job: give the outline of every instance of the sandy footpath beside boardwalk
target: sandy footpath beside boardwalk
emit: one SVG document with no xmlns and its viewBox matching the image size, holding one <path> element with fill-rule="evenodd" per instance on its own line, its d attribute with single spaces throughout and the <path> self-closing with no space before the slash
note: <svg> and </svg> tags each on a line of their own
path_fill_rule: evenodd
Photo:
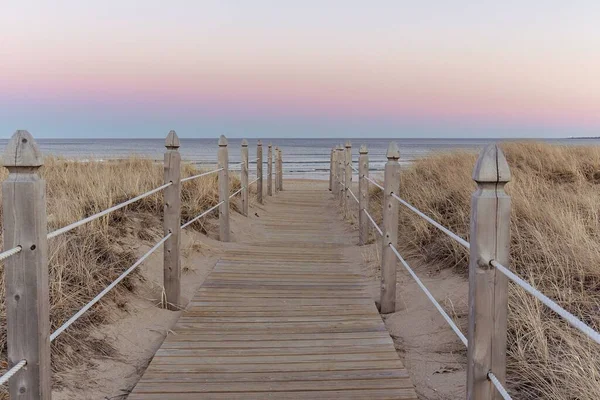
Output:
<svg viewBox="0 0 600 400">
<path fill-rule="evenodd" d="M 359 261 L 345 255 L 343 249 L 351 241 L 335 211 L 331 194 L 321 186 L 295 185 L 269 199 L 266 210 L 253 220 L 261 234 L 231 245 L 194 297 L 191 303 L 159 350 L 128 399 L 417 399 L 408 374 L 398 356 L 370 295 L 368 282 L 360 271 Z"/>
</svg>

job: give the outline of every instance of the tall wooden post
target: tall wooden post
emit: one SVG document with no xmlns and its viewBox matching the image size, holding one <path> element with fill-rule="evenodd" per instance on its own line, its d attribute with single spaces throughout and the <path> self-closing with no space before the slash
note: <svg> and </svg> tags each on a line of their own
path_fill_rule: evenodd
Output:
<svg viewBox="0 0 600 400">
<path fill-rule="evenodd" d="M 338 148 L 338 159 L 339 171 L 338 169 L 340 185 L 339 190 L 339 205 L 343 210 L 345 198 L 345 160 L 344 147 L 340 144 Z"/>
<path fill-rule="evenodd" d="M 272 145 L 270 142 L 268 145 L 267 166 L 267 192 L 268 196 L 272 196 L 273 194 L 273 189 L 272 185 L 273 177 L 273 162 Z"/>
<path fill-rule="evenodd" d="M 248 171 L 249 166 L 248 153 L 248 143 L 246 139 L 243 139 L 241 145 L 241 180 L 242 190 L 241 194 L 242 204 L 242 214 L 248 217 L 249 205 L 249 197 L 248 195 L 249 191 L 248 184 L 249 180 Z"/>
<path fill-rule="evenodd" d="M 352 186 L 352 149 L 351 142 L 347 141 L 345 145 L 344 168 L 345 172 L 345 176 L 344 180 L 345 184 L 344 199 L 344 209 L 345 217 L 348 218 L 351 216 L 351 211 L 353 200 L 350 193 Z"/>
<path fill-rule="evenodd" d="M 259 204 L 263 204 L 263 153 L 262 142 L 260 139 L 257 144 L 257 179 L 258 177 L 257 186 L 257 200 Z"/>
<path fill-rule="evenodd" d="M 490 370 L 504 385 L 506 376 L 506 361 L 508 286 L 507 278 L 490 265 L 490 260 L 495 260 L 504 265 L 509 266 L 510 230 L 510 215 L 511 201 L 504 189 L 505 184 L 510 181 L 511 176 L 508 164 L 501 149 L 495 144 L 490 144 L 481 153 L 474 169 L 473 178 L 477 184 L 477 190 L 472 194 L 471 205 L 469 282 L 469 313 L 467 367 L 467 398 L 481 400 L 501 399 L 488 377 Z"/>
<path fill-rule="evenodd" d="M 399 195 L 400 164 L 398 162 L 400 155 L 399 149 L 395 142 L 391 142 L 387 150 L 386 156 L 388 160 L 385 166 L 384 179 L 384 194 L 382 211 L 383 215 L 383 227 L 381 273 L 381 313 L 384 314 L 395 312 L 396 295 L 396 266 L 397 262 L 396 257 L 389 245 L 397 246 L 398 228 L 398 212 L 399 204 L 397 200 L 392 197 L 392 193 Z"/>
<path fill-rule="evenodd" d="M 279 150 L 279 172 L 278 176 L 279 180 L 279 190 L 282 191 L 283 191 L 283 153 L 281 147 Z"/>
<path fill-rule="evenodd" d="M 180 286 L 181 273 L 180 262 L 180 230 L 181 198 L 180 172 L 181 168 L 181 158 L 179 150 L 180 142 L 175 131 L 171 130 L 166 139 L 165 145 L 167 150 L 164 155 L 164 179 L 165 183 L 173 182 L 164 190 L 164 213 L 163 224 L 165 237 L 169 233 L 172 235 L 164 242 L 164 263 L 163 267 L 164 282 L 164 286 L 167 308 L 171 310 L 177 310 L 181 309 Z"/>
<path fill-rule="evenodd" d="M 279 149 L 277 145 L 274 150 L 274 165 L 275 169 L 274 190 L 276 194 L 279 190 Z"/>
<path fill-rule="evenodd" d="M 228 157 L 227 140 L 225 136 L 221 134 L 218 144 L 218 167 L 222 169 L 219 172 L 219 201 L 222 202 L 219 208 L 219 228 L 220 240 L 224 242 L 230 242 L 229 213 L 229 175 L 228 171 L 229 165 Z"/>
<path fill-rule="evenodd" d="M 369 164 L 368 151 L 366 146 L 362 145 L 359 150 L 359 245 L 365 245 L 369 239 L 369 222 L 365 211 L 368 211 L 369 203 L 369 185 L 366 177 L 369 177 Z"/>
<path fill-rule="evenodd" d="M 10 399 L 51 400 L 51 383 L 49 301 L 47 246 L 46 181 L 39 176 L 39 169 L 43 164 L 42 154 L 32 136 L 26 131 L 18 130 L 12 137 L 6 147 L 3 160 L 10 176 L 2 183 L 4 239 L 4 250 L 21 246 L 21 252 L 6 259 L 4 266 L 8 364 L 9 369 L 22 360 L 26 360 L 27 365 L 9 380 Z"/>
<path fill-rule="evenodd" d="M 329 191 L 332 191 L 333 189 L 333 171 L 334 153 L 334 149 L 336 148 L 332 148 L 330 152 L 330 165 L 329 184 Z"/>
<path fill-rule="evenodd" d="M 334 146 L 332 150 L 332 192 L 334 196 L 334 198 L 337 198 L 339 190 L 338 189 L 339 182 L 338 181 L 338 164 L 337 159 L 338 157 L 337 146 Z"/>
</svg>

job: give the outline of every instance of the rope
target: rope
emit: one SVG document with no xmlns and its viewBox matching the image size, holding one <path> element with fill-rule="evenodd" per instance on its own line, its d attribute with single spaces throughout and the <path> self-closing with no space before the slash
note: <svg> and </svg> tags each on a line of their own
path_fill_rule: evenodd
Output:
<svg viewBox="0 0 600 400">
<path fill-rule="evenodd" d="M 80 226 L 85 224 L 110 213 L 151 195 L 173 184 L 170 182 L 136 197 L 114 206 L 103 211 L 86 218 L 64 227 L 52 232 L 47 235 L 47 238 L 50 239 L 60 235 Z"/>
<path fill-rule="evenodd" d="M 223 204 L 223 201 L 221 201 L 214 206 L 197 216 L 191 220 L 187 222 L 180 227 L 180 229 L 184 229 L 188 226 L 190 225 L 197 220 L 203 217 L 218 207 L 222 204 Z"/>
<path fill-rule="evenodd" d="M 20 362 L 16 364 L 9 370 L 3 375 L 0 378 L 0 385 L 2 385 L 6 383 L 13 376 L 27 364 L 26 360 L 21 360 Z"/>
<path fill-rule="evenodd" d="M 355 165 L 350 164 L 351 168 L 356 172 L 358 173 L 359 171 L 359 169 L 355 167 L 353 166 Z"/>
<path fill-rule="evenodd" d="M 426 215 L 416 208 L 392 192 L 392 197 L 399 201 L 402 204 L 418 215 L 443 232 L 448 236 L 456 241 L 460 244 L 467 249 L 470 249 L 470 244 L 465 240 L 440 224 Z"/>
<path fill-rule="evenodd" d="M 489 373 L 488 371 L 488 377 L 495 387 L 504 400 L 512 400 L 511 396 L 508 393 L 501 383 L 494 374 L 490 371 Z"/>
<path fill-rule="evenodd" d="M 560 306 L 555 302 L 543 294 L 528 283 L 495 260 L 493 260 L 489 263 L 515 283 L 521 287 L 566 320 L 569 324 L 578 329 L 591 339 L 600 345 L 600 333 L 590 327 L 575 316 Z"/>
<path fill-rule="evenodd" d="M 51 343 L 55 339 L 96 303 L 120 282 L 136 268 L 147 258 L 162 245 L 165 241 L 171 237 L 172 233 L 170 233 L 164 237 L 139 259 L 101 292 L 74 315 L 66 322 L 54 332 L 50 336 Z"/>
<path fill-rule="evenodd" d="M 251 185 L 259 180 L 259 178 L 254 179 L 253 181 L 249 182 L 248 186 L 249 185 Z"/>
<path fill-rule="evenodd" d="M 386 191 L 385 190 L 384 187 L 380 185 L 375 181 L 370 178 L 371 177 L 364 176 L 365 180 L 366 179 L 373 184 L 382 190 Z"/>
<path fill-rule="evenodd" d="M 243 186 L 242 188 L 241 188 L 229 196 L 229 200 L 230 199 L 234 197 L 241 192 L 244 188 Z"/>
<path fill-rule="evenodd" d="M 394 246 L 390 243 L 389 245 L 392 250 L 400 261 L 410 274 L 429 299 L 440 313 L 465 346 L 468 347 L 468 343 L 467 339 L 454 322 L 440 305 L 430 292 L 402 257 Z"/>
<path fill-rule="evenodd" d="M 20 252 L 22 249 L 23 248 L 19 245 L 14 248 L 5 251 L 1 253 L 0 254 L 0 261 L 5 259 Z"/>
<path fill-rule="evenodd" d="M 382 231 L 369 213 L 366 209 L 363 209 L 363 210 L 371 222 L 378 232 L 380 236 L 383 236 L 383 232 Z"/>
<path fill-rule="evenodd" d="M 359 200 L 355 195 L 350 188 L 347 187 L 348 192 L 349 192 L 356 202 L 359 203 Z"/>
<path fill-rule="evenodd" d="M 223 168 L 218 168 L 218 169 L 211 171 L 188 177 L 180 180 L 182 183 L 187 181 L 192 180 L 197 178 L 215 173 L 223 170 Z"/>
</svg>

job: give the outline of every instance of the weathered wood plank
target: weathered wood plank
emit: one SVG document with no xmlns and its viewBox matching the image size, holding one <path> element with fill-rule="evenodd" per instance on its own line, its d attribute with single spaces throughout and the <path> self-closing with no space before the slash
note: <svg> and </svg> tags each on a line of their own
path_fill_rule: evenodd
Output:
<svg viewBox="0 0 600 400">
<path fill-rule="evenodd" d="M 344 255 L 344 247 L 353 243 L 349 238 L 330 234 L 331 225 L 339 222 L 335 213 L 327 211 L 328 199 L 327 193 L 289 189 L 272 198 L 261 218 L 252 223 L 261 224 L 266 233 L 255 243 L 237 243 L 229 248 L 200 288 L 159 350 L 129 399 L 402 399 L 417 399 L 412 384 L 370 295 L 370 285 L 355 262 Z"/>
</svg>

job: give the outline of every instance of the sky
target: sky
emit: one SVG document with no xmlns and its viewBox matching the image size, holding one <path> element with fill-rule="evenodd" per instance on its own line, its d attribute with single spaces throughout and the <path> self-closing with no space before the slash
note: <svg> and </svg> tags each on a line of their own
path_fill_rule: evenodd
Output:
<svg viewBox="0 0 600 400">
<path fill-rule="evenodd" d="M 600 135 L 600 0 L 504 0 L 339 1 L 211 0 L 132 1 L 4 0 L 0 2 L 0 138 L 7 138 L 17 129 L 28 129 L 36 138 L 163 137 L 172 128 L 182 137 L 215 137 L 223 133 L 233 137 L 552 137 Z"/>
</svg>

